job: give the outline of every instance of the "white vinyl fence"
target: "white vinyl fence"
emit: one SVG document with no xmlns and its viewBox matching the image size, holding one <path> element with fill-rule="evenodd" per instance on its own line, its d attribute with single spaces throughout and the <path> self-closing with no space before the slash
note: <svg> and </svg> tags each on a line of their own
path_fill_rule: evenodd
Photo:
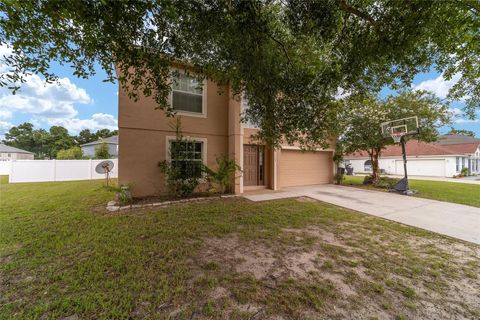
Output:
<svg viewBox="0 0 480 320">
<path fill-rule="evenodd" d="M 105 175 L 96 173 L 95 168 L 97 164 L 106 160 L 15 160 L 10 162 L 9 183 L 30 182 L 57 181 L 90 180 L 88 179 L 101 179 L 105 177 Z M 116 178 L 118 175 L 118 159 L 108 159 L 114 163 L 114 167 L 109 177 Z"/>
<path fill-rule="evenodd" d="M 11 161 L 0 161 L 0 175 L 9 175 L 11 170 Z"/>
</svg>

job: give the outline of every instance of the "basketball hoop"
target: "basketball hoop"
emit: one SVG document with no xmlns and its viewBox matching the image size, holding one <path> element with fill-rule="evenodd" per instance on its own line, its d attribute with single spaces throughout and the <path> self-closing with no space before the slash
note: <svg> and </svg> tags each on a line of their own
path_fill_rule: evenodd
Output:
<svg viewBox="0 0 480 320">
<path fill-rule="evenodd" d="M 394 141 L 394 143 L 400 143 L 402 136 L 404 136 L 405 133 L 403 132 L 393 132 L 392 131 L 391 136 Z"/>
<path fill-rule="evenodd" d="M 399 181 L 394 187 L 393 189 L 398 192 L 401 192 L 405 194 L 412 194 L 413 191 L 409 190 L 408 182 L 407 167 L 406 143 L 405 139 L 401 140 L 403 136 L 407 136 L 414 135 L 419 133 L 419 124 L 417 115 L 412 117 L 388 121 L 381 124 L 382 133 L 384 137 L 391 137 L 395 143 L 401 143 L 403 161 L 404 165 L 404 178 Z"/>
</svg>

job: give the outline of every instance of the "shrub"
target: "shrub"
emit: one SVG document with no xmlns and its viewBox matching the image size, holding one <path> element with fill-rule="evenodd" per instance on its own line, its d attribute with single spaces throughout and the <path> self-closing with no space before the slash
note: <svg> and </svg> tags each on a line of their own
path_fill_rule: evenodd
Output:
<svg viewBox="0 0 480 320">
<path fill-rule="evenodd" d="M 205 173 L 205 169 L 202 163 L 198 161 L 194 161 L 188 157 L 188 140 L 183 137 L 181 130 L 181 119 L 179 116 L 173 126 L 176 132 L 176 139 L 172 141 L 169 149 L 171 161 L 167 161 L 165 160 L 158 163 L 161 171 L 164 175 L 167 186 L 170 194 L 179 197 L 185 197 L 193 193 L 199 184 L 203 174 Z"/>
<path fill-rule="evenodd" d="M 213 183 L 217 185 L 218 192 L 223 193 L 231 191 L 232 183 L 233 178 L 235 173 L 241 169 L 239 165 L 232 159 L 228 158 L 228 156 L 224 155 L 216 159 L 218 169 L 216 171 L 209 168 L 205 165 L 204 169 L 207 174 L 211 184 Z"/>
<path fill-rule="evenodd" d="M 391 189 L 401 180 L 397 178 L 385 177 L 380 177 L 376 183 L 375 184 L 374 183 L 375 187 L 385 189 Z"/>
<path fill-rule="evenodd" d="M 112 156 L 109 153 L 109 148 L 107 143 L 103 142 L 102 143 L 96 146 L 95 149 L 95 158 L 98 159 L 108 159 Z"/>
<path fill-rule="evenodd" d="M 62 160 L 81 159 L 83 158 L 83 152 L 81 148 L 77 146 L 78 147 L 72 147 L 68 149 L 58 151 L 56 159 Z"/>
<path fill-rule="evenodd" d="M 342 184 L 342 183 L 345 179 L 345 177 L 343 171 L 337 171 L 337 172 L 334 177 L 334 183 L 338 185 Z"/>
<path fill-rule="evenodd" d="M 369 175 L 368 175 L 364 177 L 363 184 L 365 185 L 369 185 L 374 183 L 374 181 L 373 176 Z"/>
<path fill-rule="evenodd" d="M 371 175 L 367 175 L 369 176 L 365 176 L 363 183 L 365 185 L 370 185 L 370 184 L 378 188 L 385 189 L 391 189 L 401 180 L 397 178 L 385 177 L 379 177 L 376 182 Z"/>
<path fill-rule="evenodd" d="M 185 197 L 191 195 L 199 184 L 202 176 L 197 174 L 198 168 L 193 169 L 192 167 L 188 165 L 183 167 L 181 167 L 174 162 L 169 162 L 165 160 L 160 162 L 158 164 L 162 173 L 164 174 L 169 192 L 171 194 L 178 197 Z"/>
<path fill-rule="evenodd" d="M 468 176 L 468 170 L 465 166 L 464 168 L 462 168 L 460 175 L 461 177 L 465 177 Z"/>
</svg>

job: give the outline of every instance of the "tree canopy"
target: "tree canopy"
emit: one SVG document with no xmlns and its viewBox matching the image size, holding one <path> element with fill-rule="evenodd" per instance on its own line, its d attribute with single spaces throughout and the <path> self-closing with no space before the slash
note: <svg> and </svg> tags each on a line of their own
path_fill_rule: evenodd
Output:
<svg viewBox="0 0 480 320">
<path fill-rule="evenodd" d="M 438 128 L 451 123 L 452 115 L 447 104 L 443 103 L 439 98 L 426 91 L 403 91 L 397 96 L 390 96 L 384 99 L 380 99 L 375 96 L 352 96 L 342 102 L 344 106 L 342 113 L 338 115 L 339 130 L 342 134 L 339 142 L 345 153 L 353 153 L 357 151 L 366 151 L 371 157 L 374 180 L 378 175 L 378 159 L 384 147 L 394 144 L 393 138 L 383 136 L 380 127 L 383 122 L 410 117 L 417 115 L 420 129 L 419 133 L 412 136 L 408 136 L 407 139 L 414 139 L 426 142 L 434 142 L 438 136 Z"/>
<path fill-rule="evenodd" d="M 246 93 L 250 106 L 245 117 L 262 128 L 260 135 L 266 142 L 274 145 L 284 138 L 304 145 L 326 141 L 334 124 L 329 117 L 329 109 L 339 90 L 354 94 L 378 90 L 386 84 L 396 88 L 402 85 L 409 85 L 416 73 L 429 70 L 433 65 L 447 80 L 460 73 L 461 78 L 450 92 L 450 98 L 466 98 L 465 112 L 473 118 L 480 103 L 480 4 L 474 0 L 448 0 L 442 1 L 332 0 L 304 1 L 294 0 L 272 1 L 246 0 L 221 1 L 213 0 L 100 1 L 56 0 L 21 1 L 8 0 L 0 2 L 0 43 L 9 45 L 14 53 L 4 61 L 11 71 L 0 75 L 0 85 L 16 88 L 28 72 L 41 74 L 50 82 L 57 78 L 50 68 L 53 61 L 72 66 L 74 75 L 87 78 L 95 73 L 95 64 L 99 63 L 108 75 L 108 81 L 114 81 L 117 69 L 119 82 L 133 99 L 141 94 L 154 97 L 160 109 L 172 112 L 166 101 L 170 90 L 171 63 L 177 61 L 186 62 L 196 73 L 222 83 L 229 81 L 235 94 Z"/>
<path fill-rule="evenodd" d="M 85 143 L 95 141 L 101 138 L 106 138 L 117 134 L 117 130 L 102 129 L 93 133 L 87 129 L 81 131 L 78 136 L 74 136 L 70 135 L 67 129 L 61 126 L 52 126 L 48 131 L 41 128 L 35 129 L 33 124 L 26 122 L 12 128 L 5 134 L 5 138 L 2 142 L 7 145 L 29 151 L 34 153 L 37 159 L 50 158 L 55 158 L 60 153 L 62 157 L 71 157 L 71 154 L 75 154 L 78 158 L 78 150 L 73 148 Z"/>
</svg>

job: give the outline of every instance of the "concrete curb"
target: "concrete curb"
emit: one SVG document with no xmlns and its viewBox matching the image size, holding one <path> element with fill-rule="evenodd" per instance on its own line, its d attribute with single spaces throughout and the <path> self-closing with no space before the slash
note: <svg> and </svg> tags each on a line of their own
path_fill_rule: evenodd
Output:
<svg viewBox="0 0 480 320">
<path fill-rule="evenodd" d="M 182 203 L 197 202 L 208 200 L 212 200 L 225 198 L 229 198 L 238 197 L 238 195 L 220 195 L 222 196 L 202 197 L 176 200 L 172 201 L 167 201 L 137 205 L 133 205 L 119 206 L 116 201 L 109 201 L 106 207 L 107 211 L 113 212 L 129 210 L 134 209 L 138 209 L 156 207 L 166 207 L 170 205 L 178 204 Z"/>
</svg>

